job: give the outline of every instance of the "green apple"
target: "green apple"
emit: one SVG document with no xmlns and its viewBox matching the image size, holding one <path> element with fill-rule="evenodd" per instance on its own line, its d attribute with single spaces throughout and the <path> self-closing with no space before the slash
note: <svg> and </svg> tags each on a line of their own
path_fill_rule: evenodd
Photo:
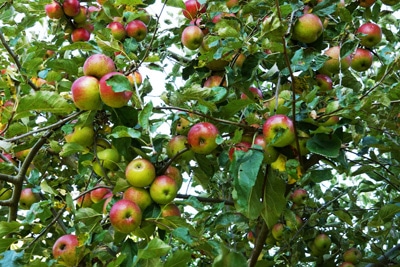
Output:
<svg viewBox="0 0 400 267">
<path fill-rule="evenodd" d="M 279 241 L 283 239 L 284 238 L 285 226 L 283 223 L 277 223 L 272 227 L 271 232 L 271 233 L 275 240 Z"/>
<path fill-rule="evenodd" d="M 11 198 L 12 196 L 13 191 L 12 188 L 10 188 L 4 187 L 0 189 L 0 200 L 7 200 Z"/>
<path fill-rule="evenodd" d="M 323 32 L 324 27 L 323 26 L 322 22 L 318 16 L 314 14 L 305 14 L 300 17 L 295 23 L 294 27 L 293 28 L 293 33 L 292 35 L 294 39 L 306 44 L 315 42 L 321 35 Z"/>
<path fill-rule="evenodd" d="M 133 160 L 126 166 L 125 172 L 125 176 L 129 184 L 136 187 L 144 187 L 148 186 L 152 183 L 156 176 L 156 171 L 154 165 L 149 160 L 142 158 L 137 158 Z"/>
<path fill-rule="evenodd" d="M 75 126 L 73 132 L 65 136 L 65 139 L 67 143 L 76 143 L 82 146 L 87 147 L 91 146 L 93 144 L 94 138 L 95 133 L 92 125 L 88 126 Z"/>
<path fill-rule="evenodd" d="M 120 161 L 120 155 L 117 149 L 113 147 L 112 148 L 108 148 L 100 151 L 97 153 L 97 157 L 99 161 L 105 169 L 110 170 L 114 170 L 118 169 L 117 163 L 121 162 Z"/>
<path fill-rule="evenodd" d="M 323 233 L 321 233 L 316 236 L 313 242 L 314 245 L 316 250 L 322 254 L 324 254 L 328 252 L 330 248 L 332 242 L 329 236 Z"/>
<path fill-rule="evenodd" d="M 274 146 L 267 144 L 264 149 L 264 156 L 263 161 L 268 164 L 272 164 L 272 163 L 277 161 L 280 155 L 280 154 L 276 148 Z"/>
<path fill-rule="evenodd" d="M 168 143 L 166 147 L 166 152 L 168 157 L 172 159 L 173 158 L 179 153 L 184 150 L 188 150 L 179 155 L 176 159 L 179 160 L 183 160 L 187 162 L 188 162 L 194 158 L 194 154 L 193 151 L 188 148 L 187 142 L 188 138 L 186 136 L 180 135 L 176 135 L 171 138 Z"/>
<path fill-rule="evenodd" d="M 282 147 L 286 146 L 290 144 L 294 141 L 295 137 L 293 121 L 287 116 L 282 114 L 277 114 L 272 116 L 271 116 L 264 122 L 263 127 L 263 134 L 267 144 L 276 147 Z"/>
<path fill-rule="evenodd" d="M 152 199 L 150 195 L 149 190 L 141 187 L 135 187 L 131 186 L 124 191 L 123 195 L 123 199 L 126 199 L 136 203 L 140 208 L 143 211 L 149 206 L 153 203 Z"/>
<path fill-rule="evenodd" d="M 72 234 L 67 234 L 58 238 L 54 244 L 52 248 L 52 253 L 54 258 L 60 260 L 64 266 L 78 266 L 79 260 L 80 262 L 81 257 L 80 253 L 78 251 L 79 245 L 80 247 L 79 241 L 77 236 Z"/>
<path fill-rule="evenodd" d="M 392 6 L 400 2 L 397 1 L 399 0 L 381 0 L 382 3 L 389 6 Z"/>
<path fill-rule="evenodd" d="M 168 203 L 170 204 L 162 205 L 161 208 L 161 217 L 159 221 L 158 227 L 163 230 L 167 230 L 170 228 L 174 228 L 174 225 L 171 225 L 167 218 L 168 217 L 181 217 L 181 212 L 179 208 L 176 204 L 172 203 Z"/>
<path fill-rule="evenodd" d="M 179 189 L 176 181 L 172 178 L 166 175 L 162 175 L 156 177 L 150 187 L 150 194 L 153 201 L 161 205 L 171 203 L 177 195 Z"/>
<path fill-rule="evenodd" d="M 362 254 L 360 250 L 354 247 L 352 248 L 350 248 L 343 253 L 343 260 L 350 263 L 355 264 L 359 263 L 359 262 L 362 258 Z"/>
<path fill-rule="evenodd" d="M 213 124 L 209 122 L 201 122 L 192 126 L 189 131 L 187 137 L 190 148 L 194 153 L 203 154 L 209 154 L 216 149 L 218 145 L 216 141 L 219 134 L 217 127 Z"/>
<path fill-rule="evenodd" d="M 296 188 L 290 196 L 292 202 L 298 205 L 304 205 L 308 199 L 309 198 L 309 194 L 308 194 L 307 190 L 306 190 L 302 188 L 298 188 L 297 190 Z"/>
<path fill-rule="evenodd" d="M 139 206 L 135 203 L 129 200 L 125 199 L 121 199 L 114 203 L 111 208 L 109 213 L 109 217 L 111 225 L 113 226 L 116 231 L 127 234 L 132 232 L 140 226 L 142 218 L 142 212 Z"/>
<path fill-rule="evenodd" d="M 110 22 L 107 26 L 108 29 L 110 29 L 111 33 L 115 40 L 119 40 L 119 41 L 123 40 L 126 36 L 126 31 L 124 26 L 121 22 L 117 21 L 112 21 L 114 22 Z"/>
</svg>

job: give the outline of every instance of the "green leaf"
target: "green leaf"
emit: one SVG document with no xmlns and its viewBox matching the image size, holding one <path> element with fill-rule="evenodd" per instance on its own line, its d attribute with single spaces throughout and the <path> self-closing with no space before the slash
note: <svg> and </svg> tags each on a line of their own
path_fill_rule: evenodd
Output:
<svg viewBox="0 0 400 267">
<path fill-rule="evenodd" d="M 324 17 L 333 13 L 336 11 L 338 3 L 336 0 L 326 0 L 322 2 L 317 4 L 313 9 L 313 14 L 318 15 L 316 16 Z"/>
<path fill-rule="evenodd" d="M 111 137 L 118 138 L 128 137 L 136 139 L 141 137 L 141 132 L 132 128 L 131 128 L 124 126 L 118 126 L 114 128 L 113 128 L 112 132 L 110 135 Z"/>
<path fill-rule="evenodd" d="M 400 206 L 399 206 L 395 204 L 388 204 L 384 206 L 383 206 L 378 212 L 372 219 L 369 224 L 369 226 L 376 227 L 381 226 L 390 221 L 393 220 L 394 216 L 398 213 L 400 212 Z"/>
<path fill-rule="evenodd" d="M 213 264 L 211 265 L 214 267 L 236 267 L 247 266 L 247 262 L 245 257 L 240 253 L 235 251 L 230 250 L 226 247 L 223 245 L 221 245 L 221 250 L 219 254 L 214 260 Z"/>
<path fill-rule="evenodd" d="M 16 117 L 20 117 L 18 116 L 23 114 L 22 113 L 31 111 L 42 112 L 51 112 L 57 114 L 67 114 L 72 112 L 76 109 L 74 105 L 68 102 L 65 98 L 54 92 L 44 91 L 39 91 L 25 96 L 21 98 L 16 112 L 17 113 Z"/>
<path fill-rule="evenodd" d="M 2 221 L 0 223 L 0 238 L 1 238 L 11 233 L 16 232 L 18 231 L 21 225 L 20 223 L 15 221 L 14 222 L 10 222 Z"/>
<path fill-rule="evenodd" d="M 311 170 L 308 175 L 313 182 L 318 183 L 325 181 L 328 181 L 334 178 L 332 173 L 331 169 L 325 169 L 321 170 Z"/>
<path fill-rule="evenodd" d="M 87 42 L 77 42 L 61 47 L 59 51 L 77 50 L 84 51 L 91 51 L 95 50 L 95 48 L 91 43 Z"/>
<path fill-rule="evenodd" d="M 92 225 L 101 220 L 102 218 L 102 214 L 98 212 L 91 208 L 81 208 L 77 210 L 75 214 L 75 220 L 84 222 L 85 223 Z"/>
<path fill-rule="evenodd" d="M 168 253 L 171 248 L 172 247 L 168 245 L 158 238 L 154 238 L 149 242 L 145 248 L 141 249 L 139 249 L 138 255 L 138 259 L 148 259 L 157 258 L 163 256 L 164 256 Z"/>
<path fill-rule="evenodd" d="M 15 267 L 20 267 L 25 266 L 22 261 L 23 255 L 24 255 L 24 251 L 17 252 L 13 250 L 8 250 L 1 254 L 0 255 L 1 259 L 0 260 L 0 266 Z"/>
<path fill-rule="evenodd" d="M 314 153 L 322 155 L 328 157 L 334 158 L 339 156 L 339 152 L 341 147 L 341 141 L 336 135 L 320 134 L 315 134 L 314 136 L 307 141 L 306 146 L 308 150 L 312 153 Z"/>
<path fill-rule="evenodd" d="M 164 267 L 176 267 L 187 266 L 188 263 L 192 260 L 191 255 L 192 254 L 190 251 L 186 250 L 180 250 L 182 249 L 175 251 L 167 260 L 164 265 Z"/>
<path fill-rule="evenodd" d="M 138 248 L 136 243 L 131 239 L 126 239 L 123 243 L 122 247 L 121 248 L 121 255 L 122 253 L 125 257 L 123 262 L 118 266 L 125 267 L 130 267 L 134 259 L 134 256 L 136 256 L 138 252 Z"/>
<path fill-rule="evenodd" d="M 141 5 L 144 3 L 140 0 L 116 0 L 115 4 L 118 5 L 125 5 L 134 6 Z"/>
<path fill-rule="evenodd" d="M 193 244 L 193 240 L 189 233 L 189 229 L 184 227 L 178 227 L 172 231 L 172 235 L 176 238 L 182 242 L 190 245 Z"/>
<path fill-rule="evenodd" d="M 77 75 L 79 67 L 78 66 L 73 60 L 67 59 L 57 59 L 47 62 L 47 67 L 53 70 L 54 71 L 65 71 L 65 72 L 70 74 L 71 75 Z"/>
<path fill-rule="evenodd" d="M 63 146 L 61 151 L 60 154 L 61 157 L 67 157 L 76 153 L 87 151 L 87 148 L 79 144 L 75 143 L 65 143 Z"/>
<path fill-rule="evenodd" d="M 0 253 L 4 253 L 3 252 L 10 249 L 10 246 L 18 240 L 17 238 L 1 238 L 0 241 Z M 2 264 L 1 266 L 3 266 Z M 4 266 L 6 266 L 5 264 Z"/>
<path fill-rule="evenodd" d="M 352 226 L 353 225 L 352 218 L 349 213 L 343 210 L 338 210 L 333 212 L 340 220 L 346 223 L 350 226 Z"/>
<path fill-rule="evenodd" d="M 185 6 L 184 1 L 180 0 L 169 0 L 165 1 L 162 2 L 166 2 L 166 5 L 171 7 L 182 8 L 180 9 L 185 9 Z"/>
<path fill-rule="evenodd" d="M 139 123 L 143 129 L 148 129 L 149 125 L 149 119 L 152 114 L 153 109 L 153 105 L 152 102 L 150 102 L 146 104 L 142 111 L 139 112 Z"/>
<path fill-rule="evenodd" d="M 215 223 L 215 229 L 224 228 L 229 226 L 233 224 L 235 225 L 239 223 L 244 223 L 248 221 L 248 219 L 241 214 L 236 212 L 225 212 L 218 215 L 218 216 L 215 220 L 214 225 Z"/>
<path fill-rule="evenodd" d="M 127 77 L 123 75 L 113 75 L 105 81 L 108 86 L 111 86 L 113 91 L 118 93 L 119 92 L 132 91 L 132 86 Z"/>
</svg>

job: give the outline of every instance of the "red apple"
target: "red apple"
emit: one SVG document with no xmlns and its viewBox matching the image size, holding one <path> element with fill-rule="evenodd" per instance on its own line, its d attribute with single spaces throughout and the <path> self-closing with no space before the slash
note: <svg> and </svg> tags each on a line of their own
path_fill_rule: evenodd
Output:
<svg viewBox="0 0 400 267">
<path fill-rule="evenodd" d="M 99 79 L 103 77 L 105 75 L 112 72 L 115 72 L 116 70 L 114 62 L 111 58 L 103 54 L 96 54 L 89 56 L 85 61 L 83 67 L 83 71 L 84 75 L 89 76 L 93 76 Z"/>
<path fill-rule="evenodd" d="M 164 175 L 166 175 L 174 179 L 177 183 L 178 189 L 180 189 L 182 185 L 183 181 L 183 178 L 181 173 L 179 169 L 178 168 L 171 165 L 170 164 L 164 173 Z"/>
<path fill-rule="evenodd" d="M 309 196 L 307 191 L 305 189 L 299 188 L 297 189 L 295 189 L 291 195 L 291 198 L 292 202 L 298 205 L 304 205 L 307 200 Z"/>
<path fill-rule="evenodd" d="M 327 75 L 323 74 L 317 74 L 315 77 L 316 83 L 320 90 L 323 91 L 327 91 L 332 90 L 333 83 L 331 78 Z"/>
<path fill-rule="evenodd" d="M 230 149 L 228 153 L 228 156 L 231 161 L 233 160 L 233 158 L 234 152 L 238 150 L 246 152 L 251 148 L 251 143 L 243 141 L 240 142 L 236 144 L 232 147 Z"/>
<path fill-rule="evenodd" d="M 79 14 L 80 10 L 80 2 L 77 0 L 64 0 L 63 5 L 63 9 L 64 13 L 68 16 L 73 17 Z"/>
<path fill-rule="evenodd" d="M 90 33 L 87 29 L 83 28 L 77 28 L 73 30 L 71 34 L 71 38 L 72 42 L 81 42 L 79 41 L 85 42 L 89 40 L 90 38 Z"/>
<path fill-rule="evenodd" d="M 58 2 L 53 1 L 52 3 L 48 4 L 45 5 L 45 11 L 47 16 L 52 19 L 60 19 L 64 14 L 64 12 L 61 6 Z"/>
<path fill-rule="evenodd" d="M 271 233 L 274 238 L 274 239 L 278 241 L 283 239 L 284 236 L 285 226 L 283 223 L 277 223 L 272 227 L 271 232 Z"/>
<path fill-rule="evenodd" d="M 85 23 L 87 19 L 87 8 L 84 6 L 80 6 L 80 10 L 78 14 L 77 15 L 73 17 L 75 23 L 80 24 Z"/>
<path fill-rule="evenodd" d="M 225 77 L 218 75 L 213 75 L 209 77 L 208 77 L 205 82 L 204 81 L 203 87 L 210 88 L 215 87 L 224 86 L 226 85 L 225 81 L 223 84 L 224 78 Z"/>
<path fill-rule="evenodd" d="M 352 54 L 351 68 L 356 71 L 361 72 L 368 70 L 371 66 L 373 62 L 373 55 L 371 51 L 366 49 L 361 48 L 357 48 L 355 52 L 355 53 Z"/>
<path fill-rule="evenodd" d="M 173 136 L 167 144 L 166 148 L 166 152 L 169 158 L 173 158 L 179 153 L 184 150 L 188 150 L 177 157 L 178 161 L 180 159 L 185 161 L 188 162 L 194 158 L 194 155 L 192 150 L 188 149 L 187 143 L 187 137 L 183 135 L 175 135 L 177 136 Z"/>
<path fill-rule="evenodd" d="M 147 27 L 145 23 L 143 21 L 139 20 L 132 20 L 134 21 L 130 21 L 126 26 L 125 29 L 127 36 L 132 37 L 138 42 L 144 40 L 147 35 Z"/>
<path fill-rule="evenodd" d="M 112 205 L 109 214 L 110 222 L 116 231 L 127 234 L 132 232 L 140 226 L 142 218 L 142 212 L 139 206 L 135 203 L 129 200 L 125 199 L 121 199 Z"/>
<path fill-rule="evenodd" d="M 161 217 L 163 217 L 163 218 L 175 216 L 180 217 L 181 215 L 181 213 L 179 208 L 176 204 L 172 203 L 169 203 L 161 207 Z"/>
<path fill-rule="evenodd" d="M 80 260 L 80 256 L 77 250 L 80 245 L 79 246 L 79 241 L 76 235 L 71 234 L 67 234 L 58 238 L 54 244 L 52 248 L 52 252 L 53 256 L 56 259 L 60 259 L 64 264 L 62 265 L 69 266 L 77 266 Z"/>
<path fill-rule="evenodd" d="M 296 21 L 294 26 L 292 36 L 294 39 L 306 44 L 315 42 L 321 35 L 323 32 L 324 27 L 319 17 L 314 14 L 312 14 L 308 13 L 303 15 Z"/>
<path fill-rule="evenodd" d="M 183 31 L 181 37 L 181 41 L 183 45 L 187 48 L 191 50 L 195 50 L 199 48 L 201 45 L 203 41 L 204 35 L 202 31 L 198 26 L 192 25 L 191 26 L 187 26 Z"/>
<path fill-rule="evenodd" d="M 292 143 L 295 138 L 294 127 L 293 122 L 290 118 L 285 115 L 281 114 L 277 114 L 270 117 L 264 122 L 263 127 L 263 134 L 267 144 L 276 147 L 283 147 L 288 145 Z"/>
<path fill-rule="evenodd" d="M 143 212 L 148 206 L 150 206 L 152 202 L 152 199 L 148 190 L 144 188 L 140 187 L 135 187 L 131 186 L 124 191 L 123 195 L 123 199 L 126 199 L 131 201 L 137 204 Z"/>
<path fill-rule="evenodd" d="M 366 8 L 370 7 L 377 1 L 375 0 L 359 0 L 359 6 Z"/>
<path fill-rule="evenodd" d="M 81 196 L 77 199 L 77 206 L 80 207 L 90 207 L 93 203 L 93 202 L 91 198 L 90 193 L 86 193 L 88 194 L 85 194 Z"/>
<path fill-rule="evenodd" d="M 339 62 L 340 54 L 340 47 L 338 46 L 334 46 L 326 50 L 324 54 L 330 57 L 324 64 L 322 68 L 318 71 L 321 73 L 327 75 L 336 74 L 349 68 L 351 64 L 351 56 L 349 55 L 344 58 L 341 58 Z"/>
<path fill-rule="evenodd" d="M 218 144 L 217 144 L 216 140 L 219 134 L 217 127 L 213 124 L 209 122 L 201 122 L 192 126 L 189 131 L 187 136 L 189 145 L 191 150 L 195 153 L 202 154 L 210 154 L 213 150 L 217 148 Z"/>
<path fill-rule="evenodd" d="M 82 110 L 97 110 L 101 108 L 102 102 L 100 97 L 99 86 L 99 81 L 95 77 L 91 76 L 82 76 L 73 82 L 71 88 L 72 98 L 75 106 Z"/>
<path fill-rule="evenodd" d="M 126 36 L 126 31 L 124 26 L 121 22 L 115 21 L 113 21 L 107 25 L 107 28 L 109 28 L 113 37 L 117 40 L 123 40 Z"/>
<path fill-rule="evenodd" d="M 253 95 L 255 99 L 261 100 L 263 99 L 263 95 L 261 90 L 259 88 L 253 87 L 251 87 L 247 90 L 250 92 L 247 92 Z M 241 95 L 241 99 L 248 99 L 248 97 L 246 93 L 242 92 Z"/>
<path fill-rule="evenodd" d="M 166 175 L 160 175 L 162 176 L 157 176 L 153 182 L 150 187 L 150 194 L 153 201 L 159 204 L 167 204 L 174 200 L 174 199 L 177 195 L 179 189 L 176 181 L 172 178 Z"/>
<path fill-rule="evenodd" d="M 344 261 L 349 263 L 356 264 L 362 259 L 362 254 L 360 250 L 354 247 L 352 248 L 350 248 L 343 253 L 343 259 Z"/>
<path fill-rule="evenodd" d="M 198 15 L 199 14 L 204 13 L 206 10 L 205 6 L 201 7 L 203 6 L 196 0 L 189 0 L 185 1 L 185 9 L 182 10 L 183 14 L 187 19 L 191 20 L 197 17 Z"/>
<path fill-rule="evenodd" d="M 126 76 L 119 72 L 112 72 L 103 76 L 100 80 L 99 84 L 100 92 L 100 96 L 103 102 L 107 105 L 114 108 L 120 108 L 124 106 L 128 103 L 132 96 L 133 92 L 125 90 L 127 91 L 116 92 L 114 91 L 112 86 L 107 84 L 107 80 L 117 75 L 124 77 L 127 81 L 129 83 L 128 77 L 127 79 Z"/>
<path fill-rule="evenodd" d="M 112 194 L 112 191 L 108 188 L 102 187 L 100 187 L 95 189 L 91 191 L 90 192 L 90 197 L 93 203 L 97 203 L 101 201 L 101 200 L 106 198 Z"/>
<path fill-rule="evenodd" d="M 370 22 L 364 24 L 360 26 L 356 32 L 356 34 L 359 34 L 360 42 L 360 44 L 368 48 L 371 48 L 375 46 L 381 42 L 382 38 L 382 31 L 379 25 Z"/>
<path fill-rule="evenodd" d="M 154 165 L 149 160 L 142 158 L 137 158 L 133 160 L 126 166 L 125 172 L 125 176 L 129 184 L 136 187 L 145 187 L 151 184 L 155 178 L 156 176 L 156 171 Z"/>
<path fill-rule="evenodd" d="M 26 188 L 22 189 L 19 202 L 20 208 L 25 210 L 29 210 L 32 205 L 40 200 L 39 195 L 38 195 L 32 191 L 32 188 Z"/>
</svg>

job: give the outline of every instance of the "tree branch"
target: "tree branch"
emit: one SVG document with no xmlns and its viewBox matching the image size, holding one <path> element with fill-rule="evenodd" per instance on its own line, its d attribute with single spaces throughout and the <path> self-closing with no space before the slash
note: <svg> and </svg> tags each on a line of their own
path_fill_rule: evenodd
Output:
<svg viewBox="0 0 400 267">
<path fill-rule="evenodd" d="M 226 205 L 233 206 L 234 204 L 234 202 L 230 200 L 221 199 L 217 199 L 204 197 L 189 195 L 179 194 L 175 197 L 178 198 L 183 199 L 187 199 L 191 197 L 193 197 L 200 201 L 200 202 L 211 203 L 222 203 L 222 202 Z"/>
<path fill-rule="evenodd" d="M 365 267 L 381 267 L 388 266 L 394 258 L 398 257 L 400 254 L 400 244 L 397 244 L 397 245 L 388 251 L 383 255 L 378 258 L 376 263 L 371 263 L 366 265 Z"/>
<path fill-rule="evenodd" d="M 267 226 L 264 220 L 262 220 L 262 224 L 261 229 L 257 237 L 254 249 L 250 257 L 249 263 L 248 266 L 250 267 L 254 267 L 256 264 L 261 253 L 267 237 L 269 231 Z"/>
</svg>

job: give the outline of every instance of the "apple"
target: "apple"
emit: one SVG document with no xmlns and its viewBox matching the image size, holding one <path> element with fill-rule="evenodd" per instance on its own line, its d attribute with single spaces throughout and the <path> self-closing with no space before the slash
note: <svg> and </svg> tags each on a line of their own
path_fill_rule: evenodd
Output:
<svg viewBox="0 0 400 267">
<path fill-rule="evenodd" d="M 177 167 L 170 165 L 166 170 L 164 173 L 164 175 L 166 175 L 172 178 L 177 182 L 178 190 L 180 189 L 183 183 L 183 179 L 182 175 L 180 171 Z"/>
<path fill-rule="evenodd" d="M 177 121 L 176 126 L 176 134 L 178 135 L 182 135 L 187 134 L 190 125 L 190 121 L 184 117 L 181 116 Z"/>
<path fill-rule="evenodd" d="M 212 19 L 212 21 L 215 25 L 216 24 L 222 20 L 223 18 L 232 17 L 236 17 L 236 15 L 234 13 L 220 12 L 219 13 L 215 15 Z"/>
<path fill-rule="evenodd" d="M 332 80 L 328 75 L 319 73 L 315 76 L 315 80 L 317 85 L 321 91 L 328 91 L 332 90 L 333 85 L 333 81 Z"/>
<path fill-rule="evenodd" d="M 398 3 L 398 0 L 381 0 L 382 3 L 389 6 L 392 6 Z"/>
<path fill-rule="evenodd" d="M 236 144 L 232 147 L 229 149 L 228 156 L 231 161 L 233 160 L 233 158 L 234 152 L 238 150 L 246 152 L 251 148 L 251 143 L 244 141 L 242 141 Z"/>
<path fill-rule="evenodd" d="M 91 191 L 90 192 L 90 197 L 93 203 L 97 203 L 101 201 L 103 199 L 109 196 L 111 192 L 112 195 L 112 191 L 108 188 L 102 187 L 100 187 L 95 189 Z"/>
<path fill-rule="evenodd" d="M 293 121 L 287 116 L 282 114 L 277 114 L 272 116 L 271 116 L 264 122 L 263 127 L 263 134 L 267 144 L 276 147 L 282 147 L 286 146 L 290 144 L 294 141 L 295 137 Z"/>
<path fill-rule="evenodd" d="M 114 61 L 109 57 L 103 54 L 96 54 L 89 56 L 85 61 L 83 67 L 83 72 L 85 76 L 93 76 L 99 79 L 100 79 L 105 75 L 112 72 L 115 72 L 116 70 Z"/>
<path fill-rule="evenodd" d="M 60 19 L 64 14 L 64 12 L 61 6 L 58 2 L 54 1 L 52 3 L 48 4 L 45 5 L 45 11 L 47 16 L 52 19 Z"/>
<path fill-rule="evenodd" d="M 95 141 L 96 148 L 96 152 L 100 152 L 101 151 L 112 147 L 110 142 L 106 139 L 102 138 L 97 138 Z"/>
<path fill-rule="evenodd" d="M 144 211 L 153 202 L 149 192 L 148 189 L 143 188 L 141 187 L 137 187 L 131 186 L 124 191 L 123 195 L 123 199 L 126 199 L 131 201 L 137 204 L 143 212 Z"/>
<path fill-rule="evenodd" d="M 174 200 L 174 199 L 177 195 L 179 189 L 178 186 L 177 182 L 172 178 L 166 175 L 161 175 L 156 177 L 150 187 L 150 194 L 153 201 L 159 204 L 167 204 Z"/>
<path fill-rule="evenodd" d="M 209 77 L 208 77 L 205 82 L 204 81 L 203 87 L 210 88 L 215 87 L 226 86 L 226 82 L 224 81 L 224 77 L 219 75 L 213 75 Z"/>
<path fill-rule="evenodd" d="M 338 267 L 355 267 L 355 265 L 349 262 L 345 262 L 341 263 Z"/>
<path fill-rule="evenodd" d="M 292 37 L 296 40 L 307 44 L 315 42 L 321 35 L 323 32 L 324 27 L 321 20 L 317 15 L 308 13 L 309 14 L 305 14 L 298 18 L 298 19 L 295 23 L 293 28 Z"/>
<path fill-rule="evenodd" d="M 274 239 L 278 241 L 283 239 L 285 230 L 285 225 L 282 223 L 277 223 L 272 227 L 271 232 L 271 233 L 274 238 Z"/>
<path fill-rule="evenodd" d="M 125 27 L 125 29 L 127 36 L 134 38 L 137 42 L 144 40 L 147 35 L 147 27 L 145 23 L 143 21 L 139 20 L 132 20 L 134 21 L 130 21 Z"/>
<path fill-rule="evenodd" d="M 188 19 L 191 20 L 197 17 L 199 13 L 204 13 L 206 10 L 205 6 L 201 7 L 203 6 L 196 0 L 188 0 L 184 2 L 185 6 L 185 9 L 182 10 L 183 15 Z"/>
<path fill-rule="evenodd" d="M 78 14 L 77 15 L 73 17 L 75 23 L 80 24 L 85 23 L 87 19 L 87 8 L 84 6 L 80 6 L 80 10 Z"/>
<path fill-rule="evenodd" d="M 71 90 L 72 98 L 75 106 L 82 110 L 97 110 L 101 108 L 102 102 L 100 97 L 99 86 L 99 82 L 96 77 L 90 76 L 81 76 L 72 83 Z"/>
<path fill-rule="evenodd" d="M 81 42 L 79 41 L 85 42 L 89 40 L 90 38 L 90 33 L 87 29 L 83 28 L 77 28 L 73 30 L 71 34 L 71 38 L 72 42 Z"/>
<path fill-rule="evenodd" d="M 63 3 L 63 9 L 64 13 L 68 16 L 73 17 L 79 14 L 80 10 L 80 4 L 79 0 L 64 0 Z"/>
<path fill-rule="evenodd" d="M 202 44 L 204 36 L 203 32 L 202 31 L 199 27 L 194 25 L 190 25 L 185 28 L 182 33 L 181 37 L 181 41 L 183 45 L 187 48 L 191 50 L 195 50 L 199 48 Z"/>
<path fill-rule="evenodd" d="M 77 266 L 81 258 L 77 250 L 79 246 L 80 246 L 79 241 L 77 236 L 72 234 L 67 234 L 58 238 L 54 244 L 52 248 L 52 252 L 53 256 L 55 259 L 59 259 L 63 262 L 65 266 Z"/>
<path fill-rule="evenodd" d="M 180 159 L 185 161 L 188 162 L 194 158 L 194 155 L 192 150 L 188 149 L 187 142 L 188 144 L 188 139 L 186 136 L 182 135 L 176 135 L 171 138 L 167 144 L 166 149 L 167 156 L 170 158 L 174 158 L 177 154 L 184 150 L 188 151 L 184 152 L 178 156 L 178 160 Z"/>
<path fill-rule="evenodd" d="M 307 201 L 309 197 L 308 193 L 305 189 L 301 188 L 299 188 L 294 190 L 290 197 L 293 203 L 297 204 L 298 205 L 304 205 L 306 201 Z"/>
<path fill-rule="evenodd" d="M 129 163 L 126 167 L 125 171 L 125 175 L 126 179 L 130 185 L 137 187 L 144 187 L 148 186 L 152 183 L 156 176 L 156 171 L 154 166 L 153 163 L 146 159 L 142 158 L 136 158 L 129 162 Z"/>
<path fill-rule="evenodd" d="M 103 210 L 102 208 L 103 214 L 108 214 L 109 211 L 108 207 L 112 200 L 113 200 L 113 196 L 114 196 L 112 192 L 111 192 L 107 194 L 102 198 L 106 200 L 104 201 L 103 206 Z"/>
<path fill-rule="evenodd" d="M 109 28 L 114 39 L 121 41 L 122 40 L 126 37 L 126 31 L 124 26 L 121 22 L 115 21 L 113 21 L 107 25 L 107 28 Z"/>
<path fill-rule="evenodd" d="M 169 203 L 161 207 L 161 217 L 163 217 L 163 218 L 175 216 L 180 217 L 181 215 L 180 209 L 179 208 L 176 204 L 172 203 Z"/>
<path fill-rule="evenodd" d="M 91 198 L 90 193 L 86 193 L 88 194 L 85 194 L 81 196 L 77 199 L 77 206 L 80 207 L 90 207 L 93 203 L 93 202 Z"/>
<path fill-rule="evenodd" d="M 138 18 L 140 20 L 146 24 L 147 25 L 148 25 L 151 19 L 151 15 L 146 11 L 147 10 L 143 8 L 139 8 L 138 11 L 139 11 L 138 14 L 140 14 Z"/>
<path fill-rule="evenodd" d="M 313 242 L 314 245 L 316 250 L 322 254 L 327 253 L 331 245 L 331 240 L 329 236 L 323 233 L 321 233 L 316 236 Z"/>
<path fill-rule="evenodd" d="M 369 22 L 362 25 L 357 29 L 356 34 L 359 34 L 360 42 L 360 44 L 368 48 L 372 48 L 381 42 L 382 38 L 382 31 L 380 26 L 376 24 Z"/>
<path fill-rule="evenodd" d="M 255 99 L 260 100 L 264 99 L 263 98 L 263 94 L 262 91 L 258 88 L 252 86 L 248 89 L 248 93 L 253 95 Z M 248 99 L 247 93 L 243 92 L 241 94 L 241 99 Z"/>
<path fill-rule="evenodd" d="M 373 62 L 373 55 L 371 51 L 366 49 L 361 48 L 357 48 L 355 52 L 355 53 L 352 54 L 351 68 L 356 71 L 360 72 L 368 70 L 371 66 Z"/>
<path fill-rule="evenodd" d="M 111 208 L 109 214 L 110 222 L 116 231 L 127 234 L 132 232 L 140 226 L 142 218 L 142 212 L 139 206 L 135 203 L 129 200 L 125 199 L 121 199 L 114 203 Z"/>
<path fill-rule="evenodd" d="M 239 5 L 239 0 L 226 0 L 225 3 L 228 8 L 229 9 L 230 9 Z"/>
<path fill-rule="evenodd" d="M 327 75 L 336 74 L 349 68 L 351 64 L 351 56 L 349 55 L 344 58 L 341 58 L 339 62 L 340 54 L 340 47 L 338 46 L 333 46 L 325 51 L 324 54 L 330 57 L 323 65 L 319 72 Z"/>
<path fill-rule="evenodd" d="M 359 0 L 359 6 L 366 8 L 370 7 L 377 1 L 375 0 Z"/>
<path fill-rule="evenodd" d="M 88 147 L 92 145 L 94 140 L 94 137 L 95 133 L 92 125 L 87 125 L 89 126 L 75 126 L 73 132 L 65 136 L 65 139 L 67 143 L 76 143 L 84 147 Z"/>
<path fill-rule="evenodd" d="M 217 144 L 216 140 L 219 134 L 217 127 L 213 124 L 209 122 L 201 122 L 192 126 L 189 131 L 187 136 L 189 145 L 191 150 L 195 153 L 202 154 L 210 154 L 213 150 L 217 148 L 218 144 Z"/>
<path fill-rule="evenodd" d="M 347 262 L 354 264 L 357 264 L 362 258 L 362 254 L 360 250 L 354 247 L 352 248 L 350 248 L 343 253 L 343 259 L 346 263 Z"/>
<path fill-rule="evenodd" d="M 11 198 L 12 196 L 13 191 L 12 188 L 8 188 L 4 187 L 0 189 L 0 200 L 7 200 Z"/>
<path fill-rule="evenodd" d="M 127 77 L 130 83 L 133 87 L 133 88 L 137 88 L 134 86 L 140 86 L 142 83 L 142 76 L 138 71 L 134 71 L 136 72 L 133 72 L 127 75 Z"/>
<path fill-rule="evenodd" d="M 97 152 L 97 158 L 103 168 L 107 170 L 115 170 L 118 168 L 117 163 L 119 163 L 120 159 L 120 155 L 116 148 L 112 147 L 113 148 L 108 148 L 101 151 Z M 97 160 L 96 163 L 98 163 Z"/>
<path fill-rule="evenodd" d="M 303 222 L 302 218 L 298 215 L 295 215 L 295 219 L 294 221 L 290 220 L 286 220 L 285 222 L 288 228 L 292 231 L 297 231 L 302 226 Z"/>
<path fill-rule="evenodd" d="M 33 204 L 39 201 L 40 199 L 39 195 L 38 195 L 32 191 L 32 188 L 26 188 L 22 189 L 19 202 L 20 208 L 25 210 L 29 210 L 32 205 Z"/>
<path fill-rule="evenodd" d="M 132 91 L 128 91 L 114 92 L 113 87 L 107 84 L 107 80 L 113 77 L 114 76 L 118 75 L 122 76 L 129 81 L 124 74 L 123 74 L 119 72 L 112 72 L 105 75 L 100 79 L 99 84 L 100 92 L 100 96 L 103 102 L 107 105 L 114 108 L 120 108 L 124 106 L 128 103 L 132 96 L 133 92 Z"/>
</svg>

